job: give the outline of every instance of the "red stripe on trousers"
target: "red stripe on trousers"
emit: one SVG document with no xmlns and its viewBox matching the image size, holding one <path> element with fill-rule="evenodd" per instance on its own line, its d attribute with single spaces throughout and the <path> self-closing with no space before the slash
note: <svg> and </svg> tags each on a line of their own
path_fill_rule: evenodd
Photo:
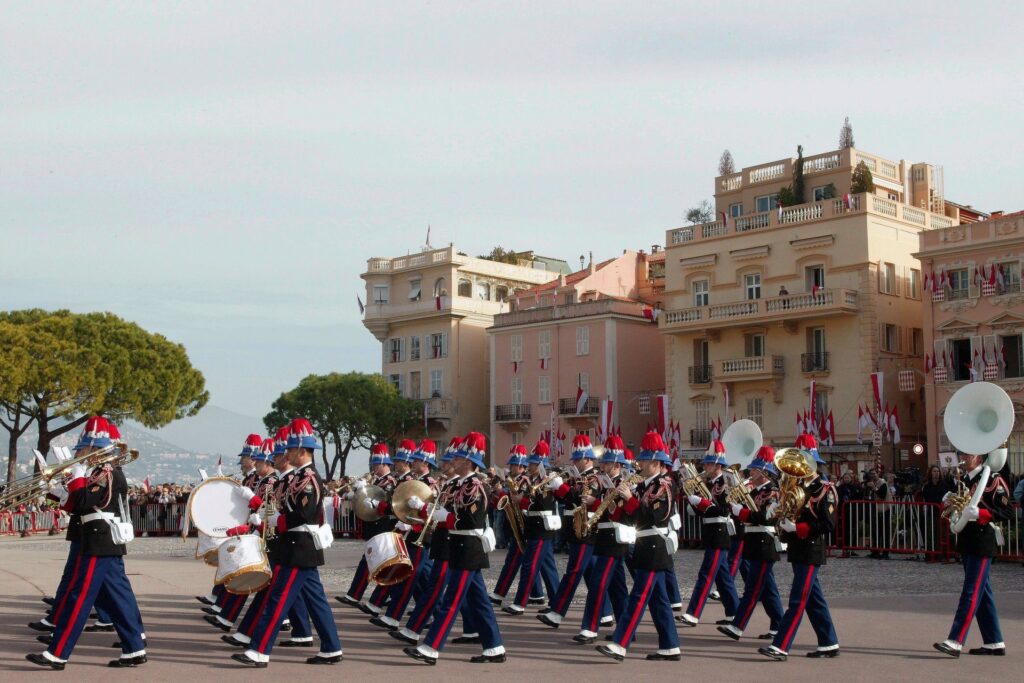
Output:
<svg viewBox="0 0 1024 683">
<path fill-rule="evenodd" d="M 517 571 L 513 568 L 521 561 L 520 558 L 521 553 L 515 545 L 507 566 L 509 571 L 504 576 L 504 580 L 500 581 L 495 592 L 503 597 L 507 594 L 511 582 Z"/>
<path fill-rule="evenodd" d="M 92 582 L 96 561 L 96 557 L 91 557 L 86 572 L 79 595 L 69 620 L 67 621 L 60 639 L 55 650 L 54 655 L 59 658 L 66 659 L 63 655 L 63 650 L 80 612 Z"/>
<path fill-rule="evenodd" d="M 416 624 L 410 624 L 410 630 L 419 633 L 425 620 L 432 612 L 442 590 L 446 583 L 446 576 L 448 569 L 448 561 L 437 560 L 442 563 L 440 572 L 438 578 L 425 609 L 422 610 Z"/>
<path fill-rule="evenodd" d="M 413 570 L 405 581 L 403 590 L 399 601 L 395 601 L 392 603 L 396 608 L 400 605 L 406 604 L 416 579 L 416 570 L 420 564 L 422 553 L 422 547 L 416 553 L 415 559 L 413 561 Z"/>
<path fill-rule="evenodd" d="M 734 557 L 733 561 L 730 567 L 730 574 L 734 578 L 738 570 L 739 564 L 741 560 L 743 547 L 743 541 L 741 540 L 738 545 Z"/>
<path fill-rule="evenodd" d="M 650 590 L 653 584 L 654 572 L 649 572 L 648 579 L 646 584 L 641 594 L 637 607 L 628 624 L 623 636 L 623 641 L 619 645 L 626 648 L 630 642 L 637 626 L 637 624 L 644 611 Z"/>
<path fill-rule="evenodd" d="M 63 611 L 64 606 L 77 578 L 81 560 L 81 552 L 79 552 L 76 558 L 72 573 L 72 577 L 70 578 L 60 602 L 53 612 L 50 618 L 51 623 L 56 625 Z"/>
<path fill-rule="evenodd" d="M 445 617 L 434 644 L 430 646 L 434 649 L 438 649 L 445 635 L 448 631 L 455 616 L 458 612 L 469 573 L 467 570 L 456 570 L 463 572 L 460 579 L 448 613 Z"/>
<path fill-rule="evenodd" d="M 962 628 L 957 641 L 962 645 L 965 639 L 970 626 L 974 618 L 977 606 L 978 596 L 980 590 L 980 586 L 986 567 L 986 563 L 990 561 L 987 557 L 983 562 L 979 570 L 972 596 L 972 600 Z"/>
<path fill-rule="evenodd" d="M 262 599 L 256 615 L 245 634 L 251 638 L 255 631 L 257 625 L 269 599 L 271 588 L 276 582 L 280 574 L 281 568 L 281 564 L 274 567 L 272 579 L 270 583 L 262 592 L 262 596 L 257 599 Z"/>
<path fill-rule="evenodd" d="M 761 569 L 755 582 L 751 600 L 739 623 L 743 624 L 742 628 L 746 627 L 755 606 L 758 603 L 763 583 L 768 567 L 768 562 L 762 562 Z"/>
<path fill-rule="evenodd" d="M 268 623 L 268 627 L 259 646 L 255 651 L 262 653 L 266 648 L 271 636 L 275 631 L 281 617 L 282 611 L 295 578 L 298 568 L 293 567 L 287 582 L 282 592 L 277 606 L 271 620 Z"/>
<path fill-rule="evenodd" d="M 807 576 L 801 595 L 799 606 L 792 620 L 790 627 L 785 636 L 782 642 L 783 647 L 781 648 L 784 652 L 788 652 L 790 648 L 792 639 L 794 637 L 797 626 L 800 622 L 805 609 L 815 571 L 813 566 L 808 566 Z"/>
<path fill-rule="evenodd" d="M 355 595 L 350 596 L 360 600 L 367 586 L 368 580 L 368 566 L 366 565 L 365 558 L 362 558 L 357 568 L 357 576 L 359 577 L 359 581 L 356 586 Z"/>
<path fill-rule="evenodd" d="M 543 541 L 539 541 L 536 545 L 536 552 L 530 566 L 529 577 L 526 585 L 523 589 L 523 601 L 520 606 L 525 608 L 528 603 L 529 597 L 536 574 L 537 566 L 543 545 Z"/>
<path fill-rule="evenodd" d="M 585 548 L 581 545 L 578 553 L 576 566 L 566 572 L 566 590 L 559 600 L 555 610 L 558 614 L 563 614 L 570 592 L 569 588 L 576 580 L 574 577 L 579 574 L 582 562 L 582 559 L 585 554 Z"/>
<path fill-rule="evenodd" d="M 592 632 L 597 632 L 600 619 L 600 608 L 603 604 L 603 600 L 610 598 L 606 594 L 608 580 L 611 569 L 615 563 L 615 558 L 607 558 L 611 561 L 607 563 L 600 580 L 597 594 L 597 598 L 592 616 L 592 621 L 588 630 Z"/>
<path fill-rule="evenodd" d="M 715 556 L 712 565 L 712 571 L 709 571 L 706 579 L 706 583 L 700 597 L 697 608 L 698 614 L 692 616 L 699 618 L 702 612 L 708 596 L 712 584 L 717 573 L 721 550 L 718 548 L 715 552 Z"/>
</svg>

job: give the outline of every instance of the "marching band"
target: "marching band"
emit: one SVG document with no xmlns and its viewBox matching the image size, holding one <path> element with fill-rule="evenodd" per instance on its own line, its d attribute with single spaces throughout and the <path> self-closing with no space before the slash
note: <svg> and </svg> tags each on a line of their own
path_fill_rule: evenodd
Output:
<svg viewBox="0 0 1024 683">
<path fill-rule="evenodd" d="M 546 628 L 560 628 L 581 581 L 588 587 L 580 627 L 568 642 L 595 646 L 597 652 L 618 662 L 625 661 L 645 612 L 650 612 L 659 644 L 646 660 L 680 661 L 679 627 L 697 627 L 714 585 L 726 616 L 715 623 L 721 635 L 740 641 L 759 603 L 771 624 L 757 652 L 775 661 L 787 660 L 805 612 L 818 642 L 809 658 L 834 658 L 840 655 L 839 640 L 820 580 L 828 536 L 836 526 L 838 498 L 834 484 L 821 476 L 822 460 L 812 436 L 800 435 L 795 447 L 776 450 L 761 443 L 759 430 L 736 447 L 736 439 L 713 440 L 699 472 L 692 464 L 673 459 L 658 432 L 647 432 L 635 461 L 619 435 L 611 434 L 598 450 L 584 434 L 573 439 L 570 465 L 552 469 L 547 442 L 511 449 L 503 472 L 486 476 L 487 442 L 480 432 L 453 439 L 439 459 L 435 442 L 402 440 L 393 458 L 384 443 L 373 445 L 368 476 L 348 480 L 338 493 L 360 518 L 365 549 L 349 588 L 337 601 L 367 613 L 371 623 L 404 645 L 403 653 L 421 663 L 435 666 L 460 616 L 462 633 L 451 641 L 480 645 L 472 663 L 503 663 L 507 656 L 495 610 L 511 616 L 524 615 L 531 603 L 547 601 L 535 616 Z M 314 630 L 320 649 L 304 661 L 315 666 L 342 662 L 343 649 L 319 573 L 334 534 L 324 512 L 325 485 L 311 461 L 319 445 L 308 419 L 296 418 L 269 439 L 250 434 L 240 454 L 241 481 L 219 476 L 207 478 L 190 495 L 183 536 L 193 524 L 200 536 L 197 558 L 217 567 L 213 592 L 200 598 L 206 619 L 237 652 L 230 659 L 247 667 L 266 668 L 280 631 L 289 632 L 280 647 L 314 647 Z M 131 668 L 148 662 L 142 618 L 123 564 L 133 533 L 126 511 L 127 482 L 121 468 L 131 460 L 114 424 L 93 416 L 86 423 L 72 458 L 3 494 L 0 506 L 22 498 L 28 486 L 44 489 L 70 514 L 68 558 L 48 616 L 30 624 L 47 650 L 25 656 L 34 665 L 64 670 L 82 631 L 117 631 L 120 654 L 110 667 Z M 946 411 L 947 434 L 964 456 L 960 490 L 944 500 L 965 571 L 963 590 L 948 638 L 933 647 L 948 657 L 960 657 L 972 622 L 977 619 L 983 644 L 969 655 L 1006 654 L 989 575 L 991 560 L 1002 542 L 1000 524 L 1011 516 L 1008 485 L 997 474 L 1006 458 L 1004 396 L 977 382 L 970 396 L 954 397 Z M 683 508 L 701 521 L 704 551 L 688 606 L 682 608 L 674 562 Z M 490 509 L 503 515 L 511 532 L 503 565 L 492 591 L 482 576 L 495 545 Z M 773 571 L 784 549 L 793 569 L 793 581 L 785 610 Z M 569 552 L 563 576 L 558 576 L 552 546 L 559 534 Z M 998 415 L 997 421 L 974 419 L 985 409 Z M 738 572 L 744 583 L 741 597 L 733 578 Z M 85 626 L 94 607 L 98 624 Z M 611 630 L 599 644 L 601 627 Z"/>
</svg>

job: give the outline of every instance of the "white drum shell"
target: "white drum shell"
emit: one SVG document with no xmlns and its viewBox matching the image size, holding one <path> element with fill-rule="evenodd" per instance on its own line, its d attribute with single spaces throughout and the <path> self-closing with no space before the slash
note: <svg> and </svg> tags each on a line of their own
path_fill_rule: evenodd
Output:
<svg viewBox="0 0 1024 683">
<path fill-rule="evenodd" d="M 218 565 L 215 581 L 216 585 L 224 585 L 228 592 L 236 594 L 248 594 L 258 591 L 270 581 L 272 574 L 261 537 L 251 534 L 227 539 L 218 548 Z"/>
<path fill-rule="evenodd" d="M 218 549 L 227 539 L 227 537 L 213 537 L 199 531 L 197 535 L 198 539 L 196 554 L 196 559 L 202 559 L 205 563 L 215 567 L 218 565 Z"/>
<path fill-rule="evenodd" d="M 400 535 L 394 532 L 386 532 L 376 535 L 367 541 L 364 553 L 367 564 L 369 579 L 381 585 L 391 585 L 404 579 L 412 570 L 412 564 L 403 539 Z M 407 567 L 408 571 L 397 567 Z"/>
</svg>

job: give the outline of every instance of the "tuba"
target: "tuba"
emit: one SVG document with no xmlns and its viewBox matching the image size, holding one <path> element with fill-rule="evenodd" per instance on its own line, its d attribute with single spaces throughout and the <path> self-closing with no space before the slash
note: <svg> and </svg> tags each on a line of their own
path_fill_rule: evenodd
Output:
<svg viewBox="0 0 1024 683">
<path fill-rule="evenodd" d="M 787 448 L 776 454 L 774 464 L 781 474 L 780 480 L 779 503 L 775 513 L 775 518 L 780 521 L 784 519 L 794 520 L 806 502 L 806 493 L 803 487 L 803 483 L 814 476 L 818 468 L 812 457 L 801 449 L 795 448 Z"/>
<path fill-rule="evenodd" d="M 726 498 L 727 502 L 737 504 L 747 508 L 753 512 L 758 512 L 758 506 L 750 494 L 750 479 L 746 479 L 728 490 L 726 494 Z"/>
<path fill-rule="evenodd" d="M 680 484 L 687 495 L 695 495 L 708 500 L 712 500 L 712 496 L 702 476 L 691 462 L 682 462 L 679 469 Z"/>
<path fill-rule="evenodd" d="M 973 494 L 969 498 L 967 488 L 958 477 L 958 491 L 950 499 L 948 508 L 943 514 L 949 518 L 951 530 L 954 534 L 959 534 L 969 522 L 963 513 L 968 507 L 977 506 L 987 487 L 993 471 L 998 472 L 1005 464 L 1007 453 L 1004 443 L 1014 426 L 1014 413 L 1012 401 L 1002 388 L 990 382 L 974 382 L 964 386 L 953 395 L 946 407 L 943 417 L 944 430 L 950 443 L 961 452 L 972 454 L 988 454 Z"/>
<path fill-rule="evenodd" d="M 728 465 L 739 470 L 747 468 L 763 444 L 763 436 L 760 428 L 754 421 L 747 419 L 741 419 L 730 425 L 725 431 L 722 437 L 722 441 L 725 448 L 725 457 Z"/>
</svg>

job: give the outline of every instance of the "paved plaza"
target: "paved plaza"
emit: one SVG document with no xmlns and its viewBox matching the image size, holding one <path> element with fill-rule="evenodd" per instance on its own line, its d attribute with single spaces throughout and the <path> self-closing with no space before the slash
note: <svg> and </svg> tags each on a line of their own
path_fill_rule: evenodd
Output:
<svg viewBox="0 0 1024 683">
<path fill-rule="evenodd" d="M 359 558 L 362 543 L 340 540 L 328 552 L 328 566 L 321 568 L 344 647 L 346 661 L 333 667 L 309 667 L 301 662 L 312 651 L 276 649 L 268 671 L 238 668 L 228 657 L 235 651 L 219 641 L 220 633 L 205 623 L 193 595 L 209 592 L 213 570 L 192 558 L 196 541 L 173 538 L 144 538 L 134 541 L 126 564 L 145 619 L 150 662 L 138 670 L 113 671 L 104 666 L 118 651 L 110 648 L 114 633 L 83 634 L 65 673 L 47 672 L 23 661 L 24 653 L 43 650 L 26 624 L 42 615 L 41 597 L 53 592 L 66 557 L 66 542 L 54 539 L 2 539 L 0 547 L 0 681 L 21 681 L 60 675 L 80 683 L 120 680 L 173 681 L 247 681 L 274 678 L 333 681 L 350 676 L 368 676 L 367 680 L 395 680 L 402 675 L 420 680 L 489 680 L 564 675 L 598 681 L 694 675 L 733 681 L 765 680 L 772 677 L 878 681 L 905 678 L 936 681 L 1007 679 L 1019 672 L 1024 643 L 1024 568 L 1016 563 L 996 563 L 991 570 L 1009 655 L 1004 658 L 962 657 L 958 662 L 941 656 L 930 647 L 948 632 L 962 576 L 959 565 L 859 558 L 830 560 L 821 575 L 840 636 L 842 656 L 836 660 L 812 661 L 802 656 L 814 647 L 813 631 L 804 620 L 788 663 L 769 662 L 755 652 L 762 642 L 748 637 L 736 643 L 719 635 L 712 622 L 722 616 L 721 605 L 710 603 L 697 629 L 680 629 L 683 662 L 645 662 L 643 656 L 657 648 L 652 624 L 647 617 L 626 662 L 618 665 L 587 646 L 572 644 L 582 609 L 583 588 L 561 629 L 551 630 L 535 620 L 530 609 L 525 617 L 498 616 L 510 660 L 502 665 L 471 665 L 467 660 L 479 651 L 479 646 L 448 646 L 436 668 L 430 668 L 405 658 L 398 643 L 368 623 L 365 615 L 332 600 L 347 587 Z M 683 550 L 675 558 L 684 597 L 692 586 L 700 559 L 699 551 Z M 776 571 L 785 600 L 791 574 L 787 563 L 779 562 Z M 767 629 L 764 613 L 755 614 L 747 634 L 755 635 Z M 970 633 L 968 646 L 980 645 L 976 625 Z M 491 564 L 499 566 L 504 553 L 495 552 Z M 489 585 L 501 566 L 488 570 Z"/>
</svg>

